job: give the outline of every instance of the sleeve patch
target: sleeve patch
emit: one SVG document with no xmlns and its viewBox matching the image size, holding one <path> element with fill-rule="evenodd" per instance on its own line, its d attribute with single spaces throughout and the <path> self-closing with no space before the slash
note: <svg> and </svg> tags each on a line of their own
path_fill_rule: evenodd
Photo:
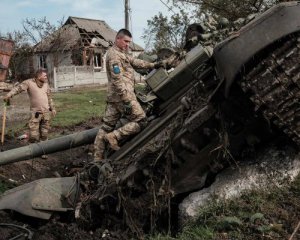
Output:
<svg viewBox="0 0 300 240">
<path fill-rule="evenodd" d="M 112 67 L 113 65 L 113 70 L 114 74 L 120 74 L 121 70 L 120 72 L 120 66 L 119 68 L 118 64 L 113 64 Z"/>
</svg>

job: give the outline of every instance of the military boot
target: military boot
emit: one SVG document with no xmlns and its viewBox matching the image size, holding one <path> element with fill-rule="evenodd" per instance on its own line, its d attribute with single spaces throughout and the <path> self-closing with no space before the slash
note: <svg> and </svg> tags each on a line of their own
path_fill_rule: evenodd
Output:
<svg viewBox="0 0 300 240">
<path fill-rule="evenodd" d="M 109 143 L 111 148 L 116 151 L 120 149 L 119 144 L 118 146 L 118 141 L 115 134 L 112 132 L 109 133 L 104 136 L 104 137 L 107 142 L 108 140 L 108 144 Z"/>
</svg>

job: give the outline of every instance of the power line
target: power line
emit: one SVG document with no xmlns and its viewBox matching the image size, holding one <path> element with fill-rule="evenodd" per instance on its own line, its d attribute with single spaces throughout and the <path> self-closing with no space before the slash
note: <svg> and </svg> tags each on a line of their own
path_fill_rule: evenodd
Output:
<svg viewBox="0 0 300 240">
<path fill-rule="evenodd" d="M 176 14 L 171 7 L 169 7 L 166 3 L 161 0 L 158 0 L 163 4 L 171 11 L 175 14 Z"/>
</svg>

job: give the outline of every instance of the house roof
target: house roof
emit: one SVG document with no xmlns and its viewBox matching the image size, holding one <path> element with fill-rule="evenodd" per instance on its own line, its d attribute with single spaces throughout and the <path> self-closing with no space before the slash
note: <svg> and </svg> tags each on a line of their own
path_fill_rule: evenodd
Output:
<svg viewBox="0 0 300 240">
<path fill-rule="evenodd" d="M 71 24 L 73 23 L 77 25 L 79 29 L 85 30 L 86 32 L 93 33 L 93 32 L 96 33 L 100 34 L 103 38 L 105 40 L 108 42 L 109 42 L 113 43 L 115 38 L 116 32 L 105 23 L 107 22 L 100 20 L 90 19 L 75 17 L 69 17 L 65 24 L 63 25 Z"/>
<path fill-rule="evenodd" d="M 49 36 L 45 38 L 34 47 L 34 51 L 37 52 L 42 52 L 61 51 L 68 50 L 70 49 L 77 44 L 81 37 L 80 36 L 78 29 L 75 25 L 69 24 L 71 25 L 67 25 L 63 26 L 59 29 Z"/>
<path fill-rule="evenodd" d="M 59 50 L 68 50 L 77 44 L 81 42 L 81 45 L 86 46 L 90 46 L 92 41 L 97 44 L 105 48 L 112 45 L 116 36 L 117 32 L 111 28 L 105 21 L 85 18 L 74 17 L 70 16 L 67 20 L 63 26 L 53 34 L 48 37 L 44 39 L 39 43 L 34 48 L 36 52 L 43 52 Z M 133 42 L 130 46 L 131 50 L 136 51 L 143 51 L 144 49 L 138 45 Z"/>
</svg>

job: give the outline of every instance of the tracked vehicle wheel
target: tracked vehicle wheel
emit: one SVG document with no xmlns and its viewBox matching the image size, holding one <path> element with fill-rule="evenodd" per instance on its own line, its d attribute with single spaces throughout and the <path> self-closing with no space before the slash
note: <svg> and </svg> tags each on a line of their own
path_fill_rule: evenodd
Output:
<svg viewBox="0 0 300 240">
<path fill-rule="evenodd" d="M 268 51 L 262 61 L 258 62 L 242 79 L 240 85 L 244 92 L 250 95 L 250 98 L 255 105 L 255 110 L 263 113 L 264 117 L 275 124 L 299 146 L 300 146 L 300 32 L 289 36 L 279 41 L 266 50 Z"/>
</svg>

